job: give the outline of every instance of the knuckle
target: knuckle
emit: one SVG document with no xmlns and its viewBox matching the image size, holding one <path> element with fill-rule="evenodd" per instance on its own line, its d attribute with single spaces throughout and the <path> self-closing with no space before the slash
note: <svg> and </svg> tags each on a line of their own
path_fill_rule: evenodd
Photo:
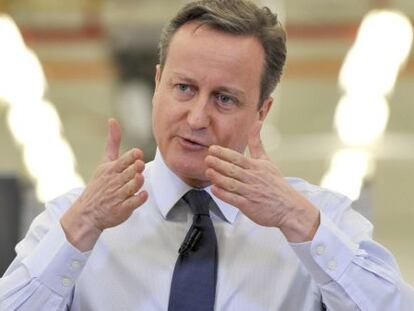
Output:
<svg viewBox="0 0 414 311">
<path fill-rule="evenodd" d="M 129 180 L 133 178 L 135 174 L 135 168 L 132 166 L 130 167 L 126 170 L 126 180 Z"/>
<path fill-rule="evenodd" d="M 120 207 L 122 209 L 128 209 L 130 205 L 130 201 L 128 200 L 124 200 L 126 201 L 123 201 Z"/>
<path fill-rule="evenodd" d="M 124 184 L 125 183 L 129 181 L 130 177 L 129 175 L 130 175 L 129 171 L 124 171 L 121 176 L 122 176 L 122 180 Z"/>
<path fill-rule="evenodd" d="M 129 189 L 130 187 L 128 182 L 127 184 L 125 184 L 121 190 L 120 194 L 121 194 L 122 197 L 128 197 L 129 195 Z"/>
<path fill-rule="evenodd" d="M 232 178 L 232 180 L 229 180 L 228 184 L 228 188 L 231 192 L 235 192 L 237 189 L 237 187 L 235 182 Z"/>
<path fill-rule="evenodd" d="M 231 165 L 229 169 L 229 173 L 228 171 L 229 176 L 233 177 L 236 176 L 236 171 L 237 173 L 236 166 L 232 164 Z"/>
<path fill-rule="evenodd" d="M 130 184 L 129 182 L 128 189 L 128 193 L 126 194 L 130 195 L 133 195 L 134 193 L 135 188 L 135 184 L 136 183 L 132 182 Z"/>
</svg>

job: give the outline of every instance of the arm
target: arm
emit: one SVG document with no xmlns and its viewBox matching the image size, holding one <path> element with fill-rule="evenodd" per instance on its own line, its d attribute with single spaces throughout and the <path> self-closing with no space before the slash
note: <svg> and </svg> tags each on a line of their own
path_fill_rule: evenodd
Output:
<svg viewBox="0 0 414 311">
<path fill-rule="evenodd" d="M 80 273 L 90 253 L 82 253 L 66 241 L 65 235 L 59 223 L 59 218 L 73 203 L 79 195 L 82 190 L 76 189 L 46 204 L 46 209 L 33 221 L 29 230 L 25 237 L 16 247 L 16 257 L 0 280 L 0 310 L 15 310 L 29 306 L 34 310 L 66 310 L 66 306 L 70 305 L 70 301 L 75 281 Z"/>
<path fill-rule="evenodd" d="M 321 211 L 321 223 L 312 241 L 299 243 L 291 243 L 292 248 L 313 279 L 318 285 L 321 292 L 323 301 L 329 310 L 408 310 L 400 308 L 401 300 L 410 297 L 403 297 L 402 291 L 404 286 L 396 263 L 392 255 L 383 247 L 371 239 L 371 224 L 350 208 L 348 200 L 340 202 L 331 199 L 330 206 L 324 207 L 338 210 L 336 217 L 327 212 Z"/>
<path fill-rule="evenodd" d="M 138 149 L 132 149 L 119 157 L 119 149 L 121 136 L 119 124 L 114 120 L 110 120 L 105 157 L 91 180 L 83 192 L 76 195 L 70 193 L 47 204 L 47 208 L 33 223 L 26 237 L 16 248 L 17 256 L 0 281 L 0 310 L 16 310 L 21 308 L 28 307 L 32 310 L 65 310 L 70 306 L 74 287 L 92 249 L 104 229 L 119 225 L 127 219 L 137 207 L 141 206 L 147 200 L 147 194 L 144 190 L 136 194 L 142 186 L 144 164 L 142 160 L 142 152 Z"/>
<path fill-rule="evenodd" d="M 349 209 L 349 202 L 341 203 L 337 200 L 332 206 L 333 215 L 327 215 L 318 209 L 315 204 L 327 204 L 322 201 L 313 202 L 290 186 L 267 156 L 260 141 L 260 127 L 252 131 L 248 141 L 251 159 L 235 151 L 217 146 L 211 146 L 205 161 L 207 165 L 206 176 L 212 181 L 212 192 L 221 199 L 237 207 L 250 219 L 260 225 L 279 228 L 293 248 L 301 261 L 320 288 L 323 301 L 329 310 L 400 310 L 400 303 L 411 298 L 402 280 L 397 266 L 391 254 L 383 247 L 371 239 L 371 226 L 358 214 Z"/>
</svg>

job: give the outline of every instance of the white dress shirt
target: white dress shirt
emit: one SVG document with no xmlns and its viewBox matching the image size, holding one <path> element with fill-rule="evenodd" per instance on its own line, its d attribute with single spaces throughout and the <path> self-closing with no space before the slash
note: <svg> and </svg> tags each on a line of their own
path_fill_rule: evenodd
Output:
<svg viewBox="0 0 414 311">
<path fill-rule="evenodd" d="M 212 195 L 209 187 L 205 189 L 211 194 L 218 207 L 210 211 L 218 241 L 218 269 L 215 310 L 253 311 L 276 310 L 296 311 L 305 310 L 321 310 L 323 302 L 329 310 L 408 310 L 412 293 L 410 287 L 404 284 L 394 259 L 386 249 L 371 239 L 372 226 L 367 220 L 350 208 L 350 200 L 343 196 L 309 184 L 298 178 L 287 178 L 289 183 L 316 206 L 321 211 L 321 223 L 313 240 L 307 243 L 289 244 L 279 229 L 259 226 L 246 217 L 237 209 Z M 109 310 L 167 310 L 171 280 L 180 245 L 192 222 L 191 212 L 180 198 L 191 188 L 167 168 L 158 151 L 154 161 L 147 164 L 144 172 L 145 182 L 143 187 L 150 194 L 147 202 L 136 210 L 127 221 L 116 227 L 105 230 L 92 250 L 86 253 L 80 252 L 67 241 L 58 220 L 81 193 L 83 189 L 76 189 L 46 204 L 46 209 L 33 222 L 26 236 L 16 247 L 17 256 L 0 281 L 0 310 L 98 310 L 102 311 Z"/>
</svg>

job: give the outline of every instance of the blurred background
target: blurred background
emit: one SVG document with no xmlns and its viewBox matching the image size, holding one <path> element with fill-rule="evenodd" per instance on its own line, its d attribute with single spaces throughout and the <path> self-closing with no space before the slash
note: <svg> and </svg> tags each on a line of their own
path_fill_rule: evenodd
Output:
<svg viewBox="0 0 414 311">
<path fill-rule="evenodd" d="M 83 185 L 92 175 L 103 153 L 108 117 L 116 117 L 123 126 L 123 151 L 135 146 L 145 149 L 146 160 L 152 159 L 155 149 L 151 131 L 151 102 L 158 41 L 162 27 L 187 0 L 74 0 L 65 2 L 50 0 L 0 0 L 0 274 L 4 271 L 14 256 L 13 246 L 25 233 L 32 219 L 44 208 L 43 203 L 73 187 Z M 355 200 L 355 207 L 375 224 L 374 237 L 393 252 L 407 281 L 414 285 L 414 265 L 410 262 L 414 255 L 414 209 L 411 196 L 414 183 L 414 65 L 412 48 L 413 0 L 318 0 L 255 1 L 276 10 L 288 32 L 288 59 L 283 78 L 275 94 L 275 104 L 264 128 L 263 139 L 269 153 L 285 176 L 296 176 L 343 193 Z"/>
</svg>

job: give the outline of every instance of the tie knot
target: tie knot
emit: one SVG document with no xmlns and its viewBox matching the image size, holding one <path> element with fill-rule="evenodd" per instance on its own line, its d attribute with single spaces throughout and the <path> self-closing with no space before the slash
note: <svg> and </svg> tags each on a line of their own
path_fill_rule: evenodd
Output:
<svg viewBox="0 0 414 311">
<path fill-rule="evenodd" d="M 183 198 L 190 207 L 191 210 L 194 215 L 204 215 L 209 216 L 209 204 L 211 200 L 211 198 L 209 194 L 205 191 L 204 190 L 200 190 L 192 189 L 183 196 Z"/>
</svg>

